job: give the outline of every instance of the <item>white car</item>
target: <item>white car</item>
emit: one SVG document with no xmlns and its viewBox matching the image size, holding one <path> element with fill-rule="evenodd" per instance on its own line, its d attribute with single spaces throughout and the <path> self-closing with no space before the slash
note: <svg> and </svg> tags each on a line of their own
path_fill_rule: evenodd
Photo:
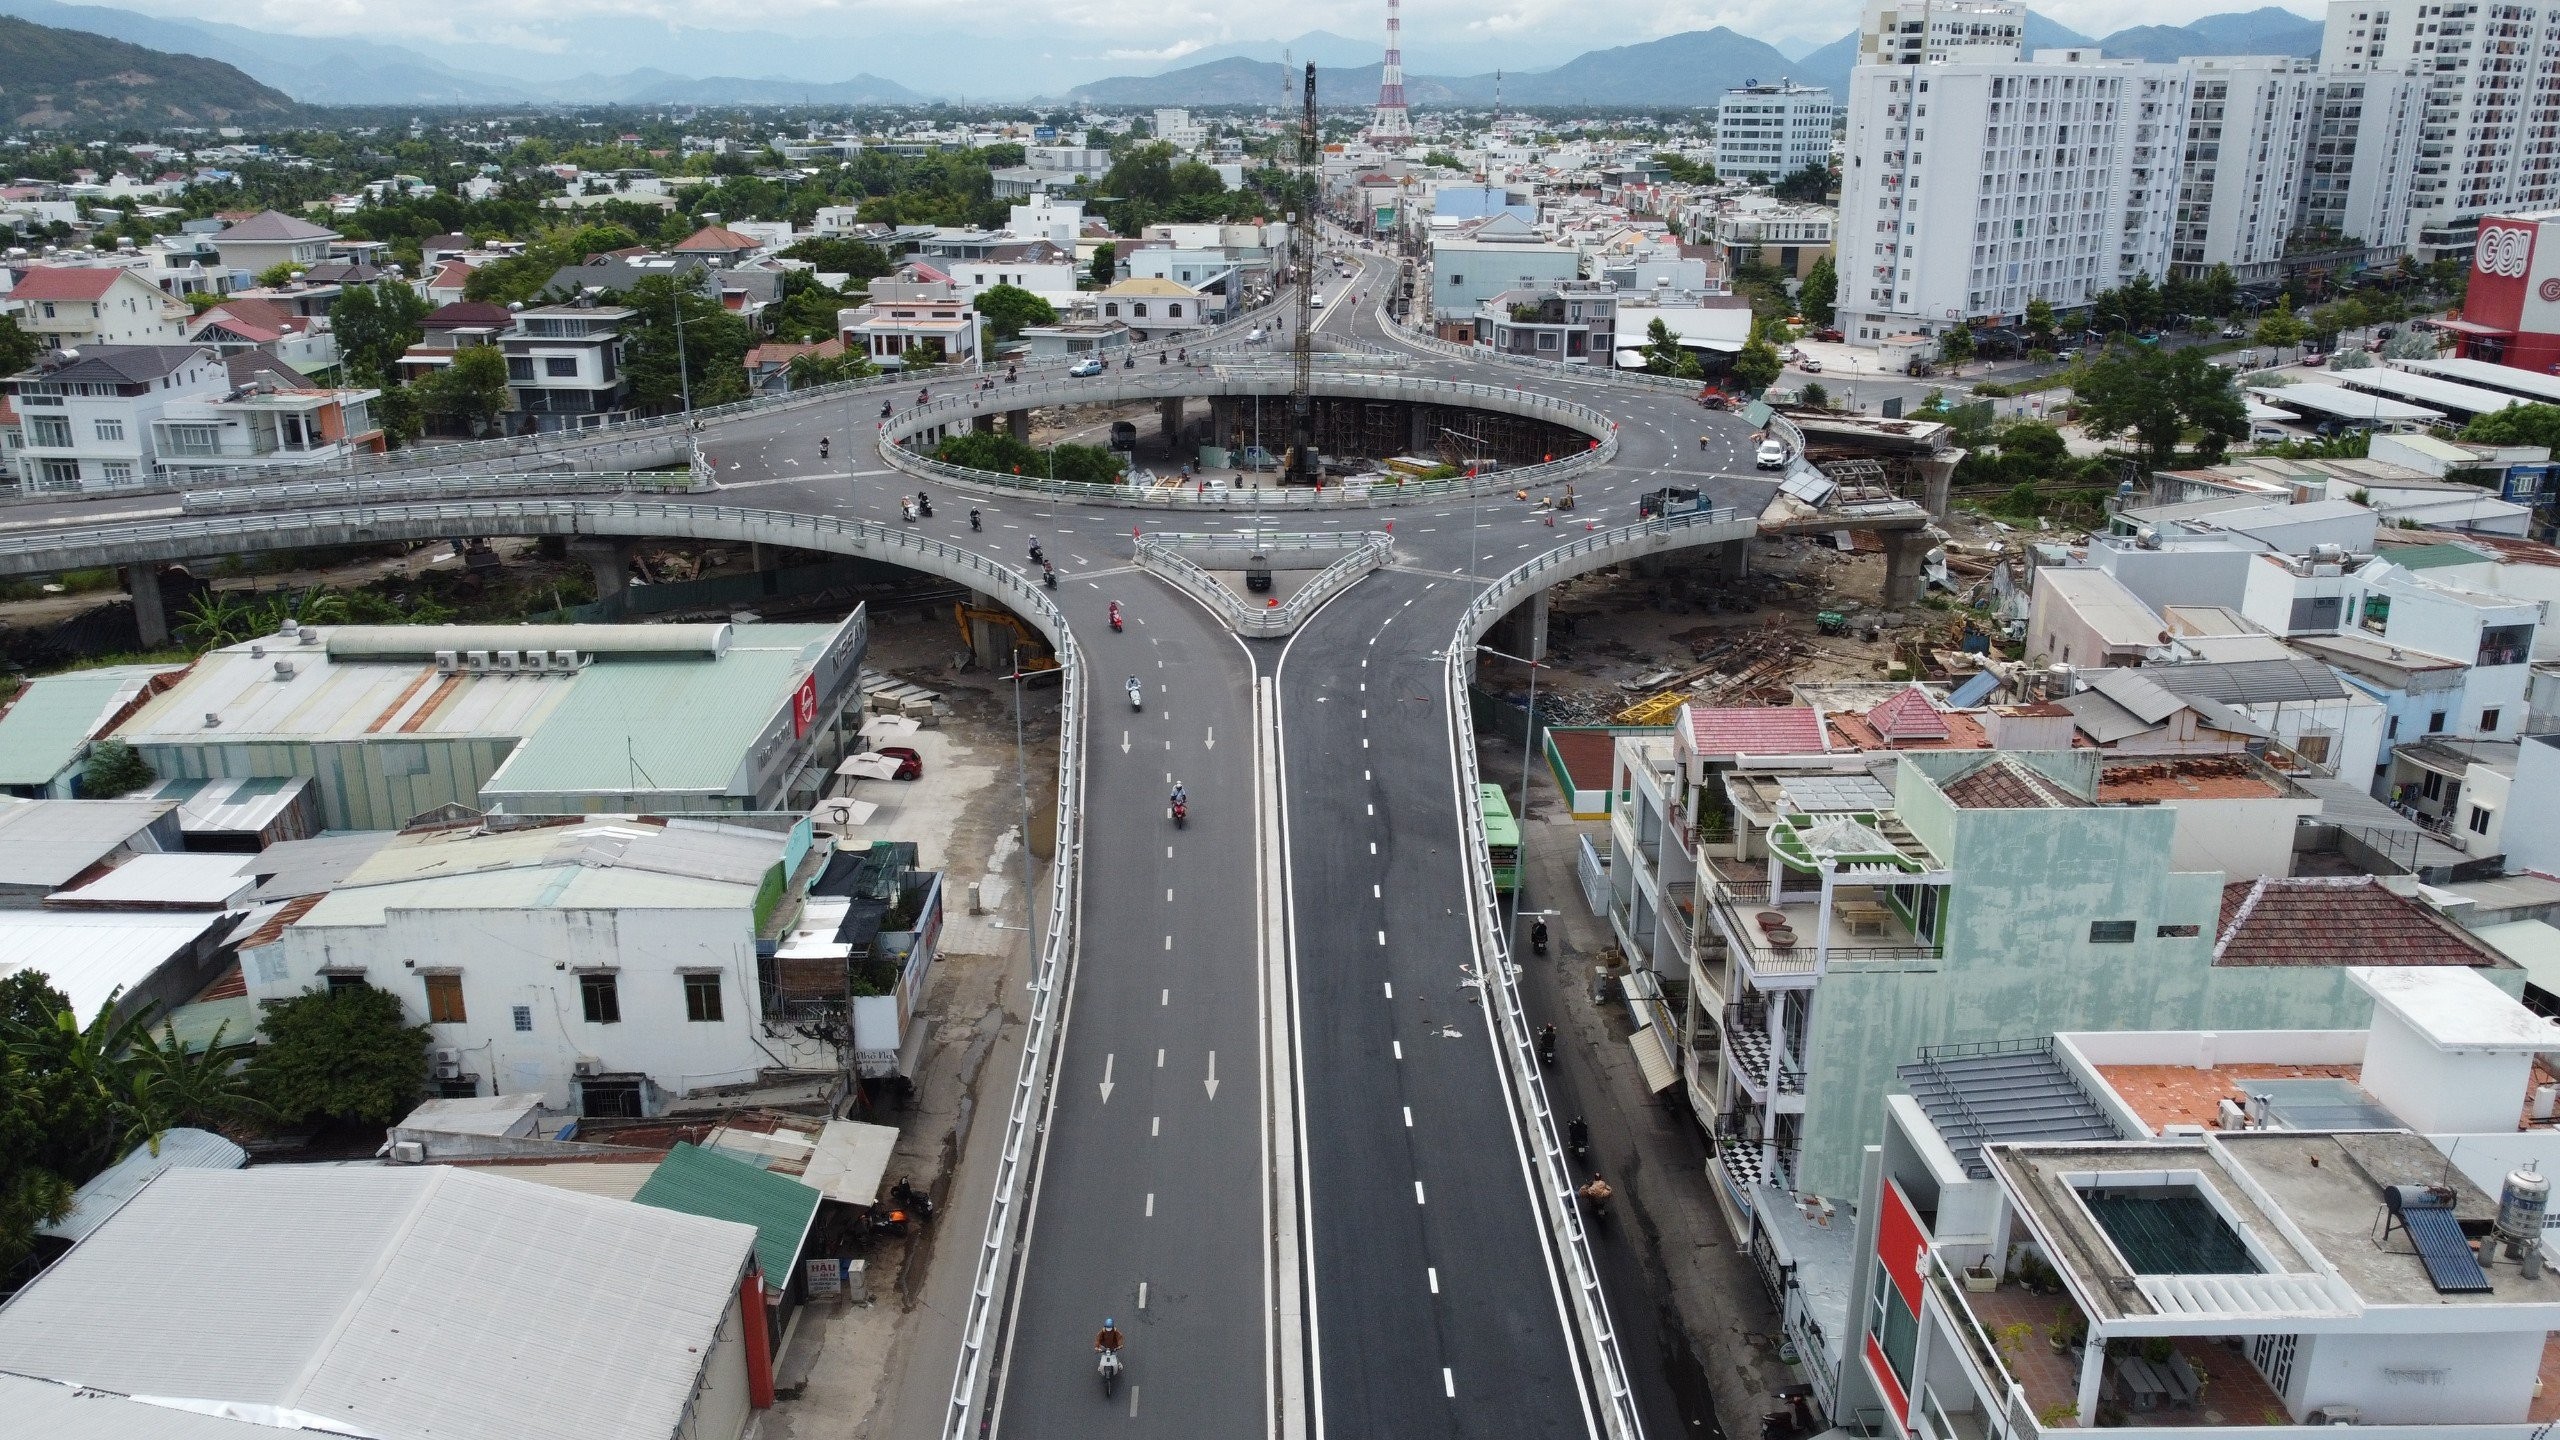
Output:
<svg viewBox="0 0 2560 1440">
<path fill-rule="evenodd" d="M 1099 375 L 1106 369 L 1103 362 L 1099 357 L 1090 357 L 1071 366 L 1068 373 L 1071 377 L 1087 377 Z"/>
<path fill-rule="evenodd" d="M 1819 359 L 1809 356 L 1804 356 L 1796 362 L 1799 369 L 1808 373 L 1822 373 L 1823 365 Z"/>
<path fill-rule="evenodd" d="M 1784 468 L 1788 460 L 1788 451 L 1783 442 L 1773 438 L 1763 440 L 1756 449 L 1755 464 L 1760 469 Z"/>
<path fill-rule="evenodd" d="M 1326 303 L 1325 298 L 1321 295 L 1311 296 L 1309 303 L 1311 309 L 1323 309 Z"/>
</svg>

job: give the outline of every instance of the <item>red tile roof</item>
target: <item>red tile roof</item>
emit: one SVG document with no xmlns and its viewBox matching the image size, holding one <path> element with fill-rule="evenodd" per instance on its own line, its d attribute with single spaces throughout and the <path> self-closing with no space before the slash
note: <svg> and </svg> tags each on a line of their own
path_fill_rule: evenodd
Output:
<svg viewBox="0 0 2560 1440">
<path fill-rule="evenodd" d="M 674 245 L 673 249 L 677 252 L 754 250 L 760 248 L 762 243 L 753 237 L 722 226 L 706 226 Z"/>
<path fill-rule="evenodd" d="M 2091 803 L 2077 796 L 2052 778 L 2011 757 L 1999 756 L 1964 776 L 1940 787 L 1948 799 L 1962 809 L 2040 809 L 2085 807 Z"/>
<path fill-rule="evenodd" d="M 1808 706 L 1718 707 L 1683 706 L 1682 714 L 1693 749 L 1704 756 L 1821 754 L 1827 750 L 1826 735 L 1817 711 Z"/>
<path fill-rule="evenodd" d="M 28 269 L 8 294 L 9 299 L 21 301 L 95 301 L 103 297 L 124 271 L 118 268 L 47 266 Z"/>
<path fill-rule="evenodd" d="M 419 323 L 424 330 L 454 329 L 512 325 L 515 315 L 505 306 L 492 302 L 467 300 L 450 303 L 427 314 Z"/>
<path fill-rule="evenodd" d="M 2417 901 L 2388 891 L 2374 876 L 2351 877 L 2266 877 L 2225 886 L 2213 962 L 2221 966 L 2311 966 L 2370 965 L 2499 967 L 2508 963 L 2493 949 Z"/>
<path fill-rule="evenodd" d="M 1866 712 L 1865 719 L 1887 743 L 1909 740 L 1947 739 L 1951 732 L 1947 721 L 1922 689 L 1914 683 Z"/>
</svg>

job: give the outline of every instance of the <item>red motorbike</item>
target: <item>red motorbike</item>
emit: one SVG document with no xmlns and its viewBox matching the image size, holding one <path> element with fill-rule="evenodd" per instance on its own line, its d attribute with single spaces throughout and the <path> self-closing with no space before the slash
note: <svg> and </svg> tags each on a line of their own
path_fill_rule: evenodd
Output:
<svg viewBox="0 0 2560 1440">
<path fill-rule="evenodd" d="M 1110 603 L 1108 611 L 1110 626 L 1114 632 L 1123 632 L 1123 621 L 1121 608 L 1115 600 Z"/>
</svg>

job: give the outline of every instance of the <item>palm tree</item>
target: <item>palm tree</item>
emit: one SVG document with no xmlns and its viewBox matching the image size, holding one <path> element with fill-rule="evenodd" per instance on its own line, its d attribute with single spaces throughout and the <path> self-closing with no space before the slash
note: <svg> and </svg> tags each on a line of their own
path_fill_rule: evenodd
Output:
<svg viewBox="0 0 2560 1440">
<path fill-rule="evenodd" d="M 239 1042 L 226 1042 L 227 1022 L 217 1027 L 201 1050 L 192 1050 L 179 1040 L 172 1025 L 155 1032 L 144 1031 L 127 1055 L 132 1071 L 131 1097 L 124 1112 L 124 1147 L 148 1143 L 156 1154 L 160 1139 L 169 1128 L 192 1127 L 228 1132 L 272 1116 L 272 1110 L 252 1094 L 244 1062 L 255 1046 Z"/>
<path fill-rule="evenodd" d="M 87 1163 L 87 1174 L 117 1158 L 119 1135 L 129 1129 L 136 1090 L 132 1050 L 152 1006 L 121 1018 L 116 1012 L 116 996 L 110 995 L 85 1026 L 70 1008 L 53 1009 L 41 1020 L 31 1023 L 12 1019 L 6 1023 L 8 1049 L 30 1069 L 51 1073 L 63 1085 L 62 1100 L 86 1117 L 78 1133 L 57 1133 L 50 1138 L 68 1154 Z"/>
<path fill-rule="evenodd" d="M 178 631 L 191 642 L 206 649 L 215 649 L 247 639 L 256 632 L 257 617 L 251 606 L 236 593 L 207 589 L 193 595 L 181 615 Z"/>
</svg>

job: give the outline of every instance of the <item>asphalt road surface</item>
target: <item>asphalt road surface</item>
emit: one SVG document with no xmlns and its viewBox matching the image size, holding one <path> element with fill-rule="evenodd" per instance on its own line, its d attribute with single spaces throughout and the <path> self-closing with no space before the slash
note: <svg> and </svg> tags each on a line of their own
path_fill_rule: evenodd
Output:
<svg viewBox="0 0 2560 1440">
<path fill-rule="evenodd" d="M 1327 282 L 1319 338 L 1406 351 L 1397 372 L 1534 389 L 1600 408 L 1620 425 L 1616 462 L 1577 477 L 1578 511 L 1545 515 L 1499 491 L 1472 503 L 1293 513 L 1292 529 L 1395 528 L 1396 563 L 1340 595 L 1289 642 L 1244 642 L 1130 561 L 1130 528 L 1158 518 L 990 486 L 934 490 L 935 515 L 906 524 L 1029 573 L 1033 539 L 1059 568 L 1059 601 L 1090 660 L 1083 905 L 1054 1102 L 1000 1384 L 1005 1436 L 1556 1436 L 1596 1434 L 1594 1402 L 1534 1195 L 1474 966 L 1462 878 L 1463 835 L 1439 653 L 1480 585 L 1593 528 L 1635 523 L 1637 495 L 1674 484 L 1756 511 L 1774 486 L 1752 467 L 1750 428 L 1678 391 L 1466 360 L 1408 347 L 1375 314 L 1393 267 L 1368 257 L 1351 279 Z M 899 523 L 899 501 L 917 488 L 877 455 L 878 393 L 845 402 L 715 421 L 702 436 L 721 488 L 686 500 Z M 0 533 L 173 518 L 175 497 L 105 495 L 0 508 Z M 1127 1375 L 1107 1401 L 1093 1372 L 1092 1337 L 1107 1315 L 1128 1334 Z M 1638 1374 L 1649 1431 L 1678 1433 L 1658 1378 Z M 1174 830 L 1164 802 L 1177 777 L 1192 796 L 1190 825 Z M 1193 514 L 1179 528 L 1243 528 L 1246 516 Z M 1247 359 L 1284 364 L 1283 335 Z M 1146 692 L 1133 712 L 1120 685 L 1132 673 Z M 1104 623 L 1111 599 L 1123 602 L 1126 632 Z M 1612 1286 L 1642 1279 L 1604 1257 Z M 1659 1359 L 1630 1347 L 1639 1373 Z"/>
</svg>

